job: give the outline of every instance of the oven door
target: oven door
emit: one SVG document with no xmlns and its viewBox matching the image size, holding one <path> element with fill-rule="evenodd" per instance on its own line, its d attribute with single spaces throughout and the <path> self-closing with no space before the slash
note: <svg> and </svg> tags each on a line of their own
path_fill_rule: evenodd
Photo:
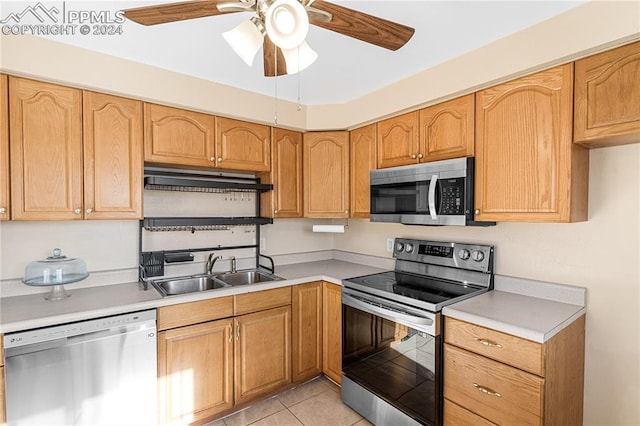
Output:
<svg viewBox="0 0 640 426">
<path fill-rule="evenodd" d="M 441 423 L 441 372 L 442 344 L 439 329 L 439 314 L 423 311 L 352 289 L 342 288 L 342 337 L 343 401 L 375 424 L 419 424 L 436 425 Z"/>
</svg>

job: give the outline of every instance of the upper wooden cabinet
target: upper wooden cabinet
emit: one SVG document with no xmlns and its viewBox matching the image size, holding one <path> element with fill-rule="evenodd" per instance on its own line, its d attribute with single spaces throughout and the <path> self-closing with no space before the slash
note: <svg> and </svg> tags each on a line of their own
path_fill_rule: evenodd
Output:
<svg viewBox="0 0 640 426">
<path fill-rule="evenodd" d="M 640 41 L 625 46 L 579 60 L 575 62 L 575 89 L 574 140 L 589 147 L 597 147 L 640 142 Z"/>
<path fill-rule="evenodd" d="M 474 115 L 475 97 L 473 93 L 465 96 L 419 110 L 420 134 L 420 147 L 418 157 L 420 162 L 441 160 L 462 157 L 474 156 Z"/>
<path fill-rule="evenodd" d="M 220 117 L 216 117 L 216 135 L 215 142 L 217 167 L 227 169 L 253 171 L 269 171 L 271 164 L 271 146 L 270 127 L 263 125 Z"/>
<path fill-rule="evenodd" d="M 350 217 L 357 218 L 368 218 L 370 214 L 370 171 L 376 169 L 376 125 L 373 124 L 354 130 L 350 132 L 350 200 L 351 204 L 350 213 Z"/>
<path fill-rule="evenodd" d="M 83 95 L 84 149 L 84 186 L 85 190 L 84 211 L 85 219 L 142 219 L 143 140 L 143 111 L 142 102 L 93 92 L 85 91 Z"/>
<path fill-rule="evenodd" d="M 8 83 L 8 76 L 0 73 L 0 164 L 0 220 L 6 220 L 10 218 L 10 185 L 9 162 L 9 134 Z"/>
<path fill-rule="evenodd" d="M 11 206 L 13 219 L 26 220 L 67 219 L 83 219 L 82 94 L 81 90 L 32 80 L 9 77 L 10 114 Z"/>
<path fill-rule="evenodd" d="M 315 132 L 305 133 L 303 137 L 304 209 L 304 217 L 321 217 L 344 218 L 349 217 L 349 131 L 337 131 L 335 132 Z"/>
<path fill-rule="evenodd" d="M 417 163 L 420 152 L 419 143 L 419 116 L 418 112 L 413 112 L 384 120 L 377 123 L 377 168 L 384 168 Z"/>
<path fill-rule="evenodd" d="M 273 191 L 263 193 L 261 197 L 261 216 L 277 218 L 296 218 L 303 217 L 302 161 L 303 153 L 302 133 L 280 128 L 272 128 L 271 171 L 267 173 L 260 173 L 261 183 L 270 183 L 274 186 Z"/>
<path fill-rule="evenodd" d="M 572 143 L 573 65 L 567 64 L 480 91 L 476 95 L 476 176 L 475 189 L 476 221 L 503 221 L 564 222 L 587 220 L 588 150 Z"/>
<path fill-rule="evenodd" d="M 215 167 L 216 163 L 214 140 L 215 134 L 215 116 L 153 104 L 144 103 L 144 158 L 145 162 L 176 165 L 207 167 Z"/>
</svg>

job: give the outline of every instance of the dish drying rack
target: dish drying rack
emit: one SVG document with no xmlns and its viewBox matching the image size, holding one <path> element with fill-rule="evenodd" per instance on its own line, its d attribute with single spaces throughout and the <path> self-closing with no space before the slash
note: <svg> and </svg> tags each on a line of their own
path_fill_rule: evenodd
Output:
<svg viewBox="0 0 640 426">
<path fill-rule="evenodd" d="M 144 282 L 149 278 L 164 275 L 164 268 L 166 263 L 188 262 L 194 260 L 192 252 L 199 252 L 219 250 L 255 249 L 256 265 L 264 268 L 274 273 L 274 261 L 268 256 L 260 254 L 260 226 L 273 223 L 273 218 L 260 217 L 260 194 L 273 190 L 273 185 L 260 183 L 260 178 L 210 175 L 164 171 L 158 171 L 145 169 L 144 188 L 148 190 L 236 194 L 255 193 L 255 216 L 247 217 L 145 217 L 140 221 L 139 242 L 140 259 L 139 264 L 139 280 Z M 255 226 L 255 244 L 247 245 L 225 246 L 220 245 L 208 247 L 142 252 L 144 231 L 157 232 L 189 231 L 193 233 L 197 231 L 218 231 L 227 230 L 239 226 Z M 260 264 L 261 257 L 270 261 L 270 266 L 265 266 Z"/>
</svg>

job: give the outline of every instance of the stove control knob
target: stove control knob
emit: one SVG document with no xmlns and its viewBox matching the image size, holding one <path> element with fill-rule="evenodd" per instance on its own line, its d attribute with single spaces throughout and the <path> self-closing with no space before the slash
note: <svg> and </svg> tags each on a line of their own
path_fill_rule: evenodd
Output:
<svg viewBox="0 0 640 426">
<path fill-rule="evenodd" d="M 412 253 L 414 249 L 414 245 L 410 243 L 407 243 L 405 246 L 405 251 L 408 253 Z"/>
<path fill-rule="evenodd" d="M 404 249 L 404 243 L 400 242 L 397 242 L 395 246 L 396 253 L 397 252 L 402 252 Z"/>
<path fill-rule="evenodd" d="M 469 250 L 465 249 L 461 249 L 458 253 L 458 257 L 462 260 L 466 260 L 470 258 L 470 254 Z"/>
<path fill-rule="evenodd" d="M 481 262 L 484 258 L 485 256 L 483 252 L 482 251 L 474 250 L 471 255 L 472 255 L 472 259 L 477 262 Z"/>
</svg>

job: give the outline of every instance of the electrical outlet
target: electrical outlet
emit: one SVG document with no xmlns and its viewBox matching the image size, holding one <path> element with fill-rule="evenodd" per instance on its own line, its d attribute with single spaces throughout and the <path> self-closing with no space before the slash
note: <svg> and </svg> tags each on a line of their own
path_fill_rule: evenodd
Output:
<svg viewBox="0 0 640 426">
<path fill-rule="evenodd" d="M 262 251 L 266 250 L 266 239 L 264 238 L 260 238 L 260 250 Z"/>
<path fill-rule="evenodd" d="M 386 241 L 386 251 L 389 252 L 393 252 L 394 243 L 394 239 L 388 238 Z"/>
</svg>

